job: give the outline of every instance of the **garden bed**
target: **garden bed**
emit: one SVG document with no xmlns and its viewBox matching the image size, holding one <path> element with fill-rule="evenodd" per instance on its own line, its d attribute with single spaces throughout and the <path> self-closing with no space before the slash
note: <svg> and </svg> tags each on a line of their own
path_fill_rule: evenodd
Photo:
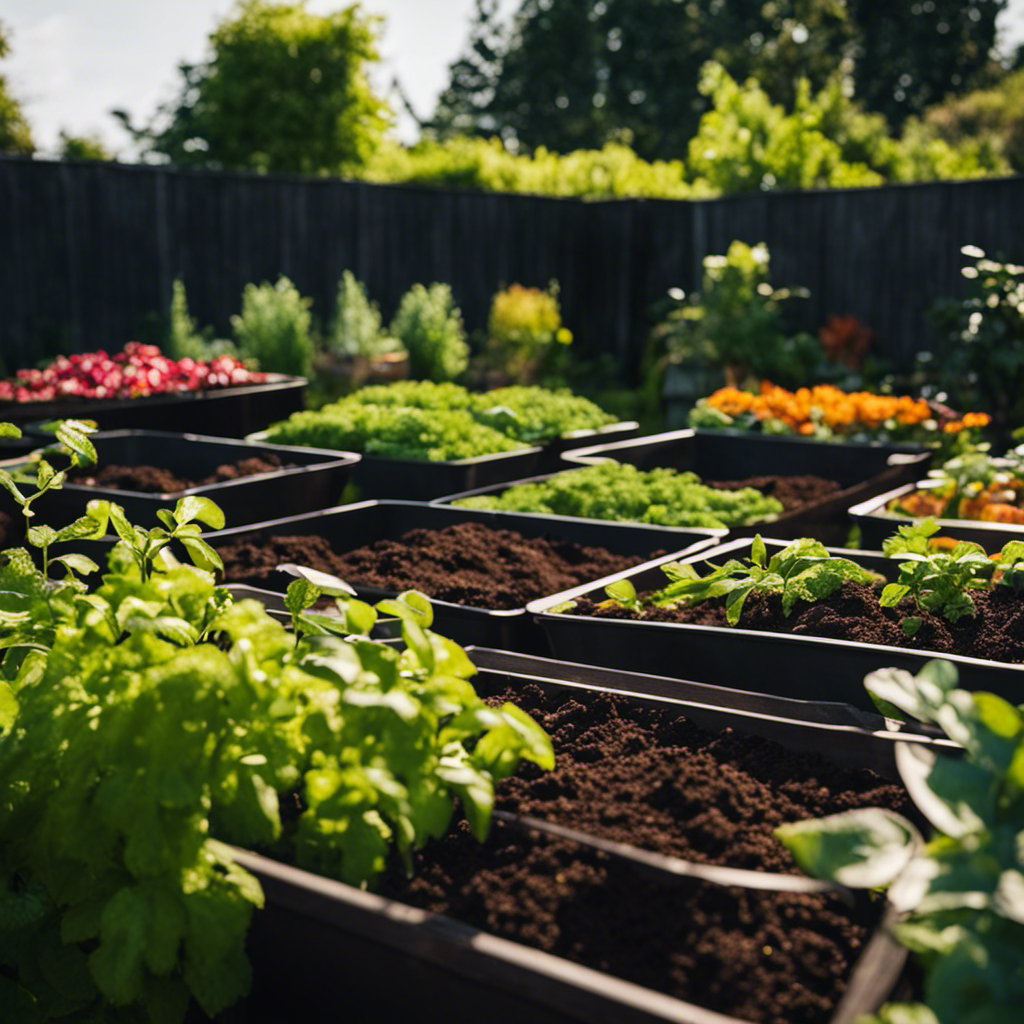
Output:
<svg viewBox="0 0 1024 1024">
<path fill-rule="evenodd" d="M 251 938 L 257 984 L 251 1001 L 271 1013 L 300 994 L 311 1020 L 327 1020 L 336 983 L 388 1013 L 423 1011 L 423 1000 L 443 1000 L 446 1021 L 478 1020 L 481 1004 L 496 1021 L 765 1021 L 850 1021 L 889 994 L 906 955 L 879 931 L 869 940 L 883 905 L 858 902 L 853 910 L 837 897 L 809 891 L 783 894 L 697 880 L 639 872 L 636 865 L 568 840 L 499 821 L 482 848 L 460 828 L 418 855 L 413 881 L 394 871 L 381 898 L 246 854 L 240 859 L 262 878 L 269 908 L 257 916 Z M 789 856 L 770 833 L 776 823 L 877 803 L 907 810 L 903 791 L 870 772 L 841 770 L 828 761 L 836 749 L 850 762 L 874 763 L 873 748 L 893 744 L 875 715 L 867 729 L 844 725 L 837 745 L 828 728 L 784 716 L 797 706 L 769 699 L 752 713 L 741 706 L 750 695 L 728 694 L 726 707 L 714 706 L 713 689 L 686 683 L 691 701 L 610 696 L 595 687 L 551 682 L 505 687 L 519 672 L 535 682 L 550 662 L 482 651 L 479 664 L 498 658 L 508 669 L 485 670 L 477 688 L 515 700 L 554 734 L 557 770 L 546 775 L 527 769 L 498 789 L 498 809 L 551 821 L 598 837 L 695 861 L 778 873 L 802 887 Z M 836 1011 L 854 963 L 869 943 L 881 973 L 859 974 L 850 1003 Z M 752 733 L 803 738 L 785 748 L 744 734 Z M 290 969 L 311 958 L 319 969 L 296 978 Z M 617 690 L 630 683 L 606 671 L 602 683 Z M 404 985 L 380 984 L 400 970 Z M 823 757 L 794 752 L 816 748 Z M 716 733 L 701 732 L 709 718 Z M 525 865 L 538 873 L 523 879 Z"/>
<path fill-rule="evenodd" d="M 207 535 L 226 562 L 229 579 L 284 592 L 291 577 L 274 570 L 281 562 L 293 562 L 341 576 L 366 600 L 378 600 L 406 589 L 421 589 L 434 598 L 435 630 L 463 642 L 534 651 L 544 644 L 524 610 L 529 599 L 564 588 L 553 585 L 557 579 L 597 579 L 599 566 L 642 564 L 657 552 L 711 546 L 717 538 L 713 531 L 669 530 L 580 521 L 552 521 L 551 517 L 527 517 L 384 501 L 361 503 L 330 512 L 289 518 Z M 554 570 L 552 558 L 563 564 Z"/>
<path fill-rule="evenodd" d="M 898 487 L 859 503 L 850 508 L 849 515 L 861 532 L 861 542 L 865 548 L 881 548 L 883 542 L 895 532 L 899 526 L 914 522 L 915 518 L 893 513 L 888 510 L 891 504 L 912 494 L 918 489 L 918 483 Z M 1024 537 L 1024 524 L 1016 524 L 965 519 L 936 518 L 941 536 L 978 543 L 989 552 L 995 552 L 1010 540 Z M 917 517 L 917 522 L 925 517 Z"/>
<path fill-rule="evenodd" d="M 957 663 L 963 688 L 991 690 L 1016 703 L 1024 699 L 1024 645 L 1019 638 L 1024 618 L 1024 600 L 1012 593 L 970 591 L 978 609 L 977 616 L 951 623 L 904 601 L 898 608 L 879 608 L 876 590 L 847 582 L 830 597 L 810 604 L 798 600 L 789 618 L 783 616 L 777 597 L 754 593 L 748 596 L 738 625 L 727 625 L 721 598 L 691 608 L 653 609 L 640 620 L 621 608 L 595 609 L 595 603 L 604 601 L 606 585 L 627 579 L 639 593 L 656 590 L 668 583 L 656 560 L 647 565 L 531 603 L 527 610 L 538 618 L 556 656 L 570 658 L 583 652 L 595 664 L 690 678 L 796 698 L 847 701 L 864 708 L 872 707 L 861 684 L 865 675 L 882 663 L 916 671 L 929 659 L 940 655 Z M 750 541 L 737 540 L 683 560 L 703 575 L 714 565 L 750 554 Z M 829 549 L 830 554 L 851 559 L 888 580 L 895 580 L 901 558 L 887 558 L 872 552 Z M 903 632 L 900 623 L 910 614 L 923 620 L 913 638 Z M 784 540 L 764 540 L 769 556 L 785 548 Z M 558 613 L 551 610 L 572 600 L 577 606 Z"/>
<path fill-rule="evenodd" d="M 139 430 L 101 432 L 91 436 L 100 458 L 97 468 L 83 471 L 82 480 L 69 479 L 61 489 L 48 491 L 36 504 L 47 521 L 64 525 L 83 513 L 90 499 L 105 498 L 122 505 L 130 522 L 147 527 L 156 524 L 156 510 L 170 506 L 184 494 L 209 496 L 221 507 L 229 524 L 239 525 L 274 514 L 284 515 L 328 507 L 339 502 L 352 467 L 358 462 L 358 454 L 258 444 L 232 439 Z M 106 466 L 127 468 L 158 467 L 169 475 L 154 480 L 149 472 L 141 490 L 126 489 L 124 480 L 111 486 L 100 482 Z M 223 469 L 255 459 L 261 463 L 258 475 L 245 475 Z M 179 491 L 176 486 L 196 478 L 203 482 Z M 154 488 L 163 483 L 175 485 L 176 490 L 164 492 Z M 276 462 L 278 467 L 267 469 L 267 465 Z M 215 477 L 227 477 L 211 483 Z"/>
<path fill-rule="evenodd" d="M 661 467 L 694 471 L 704 480 L 747 479 L 760 476 L 815 476 L 838 482 L 839 487 L 798 508 L 788 509 L 772 523 L 772 535 L 779 537 L 814 536 L 828 543 L 844 543 L 849 531 L 847 509 L 853 504 L 923 475 L 929 467 L 933 453 L 910 447 L 891 444 L 847 443 L 839 446 L 802 438 L 768 437 L 719 431 L 679 430 L 606 445 L 597 445 L 565 454 L 568 463 L 586 465 L 608 458 L 628 463 L 645 470 Z M 734 529 L 737 536 L 754 534 L 758 528 L 750 526 Z"/>
</svg>

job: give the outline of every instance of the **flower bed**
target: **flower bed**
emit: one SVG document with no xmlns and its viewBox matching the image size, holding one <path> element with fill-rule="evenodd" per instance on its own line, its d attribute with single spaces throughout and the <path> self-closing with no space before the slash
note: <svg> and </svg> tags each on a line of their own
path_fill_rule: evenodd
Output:
<svg viewBox="0 0 1024 1024">
<path fill-rule="evenodd" d="M 867 392 L 844 392 L 831 385 L 822 385 L 790 391 L 763 380 L 757 394 L 732 387 L 722 388 L 698 402 L 690 417 L 691 426 L 703 429 L 751 430 L 811 437 L 829 441 L 876 441 L 884 443 L 913 443 L 933 446 L 948 445 L 964 431 L 977 431 L 988 426 L 992 419 L 985 413 L 958 414 L 940 404 L 909 396 L 878 395 Z"/>
</svg>

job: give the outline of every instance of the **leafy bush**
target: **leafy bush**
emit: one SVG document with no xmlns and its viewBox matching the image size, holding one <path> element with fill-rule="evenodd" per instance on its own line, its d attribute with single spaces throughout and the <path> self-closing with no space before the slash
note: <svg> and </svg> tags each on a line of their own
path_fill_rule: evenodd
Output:
<svg viewBox="0 0 1024 1024">
<path fill-rule="evenodd" d="M 593 403 L 566 390 L 552 391 L 537 387 L 510 387 L 476 395 L 451 382 L 409 381 L 366 387 L 316 412 L 301 412 L 270 428 L 270 437 L 277 443 L 346 449 L 392 457 L 444 461 L 506 451 L 549 441 L 571 431 L 595 429 L 615 420 Z"/>
<path fill-rule="evenodd" d="M 940 363 L 943 385 L 969 407 L 980 408 L 991 413 L 996 426 L 1004 430 L 1024 423 L 1024 266 L 988 258 L 980 248 L 969 244 L 960 250 L 974 262 L 962 269 L 962 274 L 970 283 L 970 292 L 963 301 L 947 300 L 936 305 L 933 315 L 945 335 L 945 344 Z"/>
<path fill-rule="evenodd" d="M 576 431 L 595 430 L 616 421 L 616 417 L 607 413 L 588 399 L 573 394 L 567 389 L 549 390 L 537 387 L 514 386 L 498 389 L 472 396 L 472 410 L 478 419 L 511 437 L 528 444 L 539 444 Z"/>
<path fill-rule="evenodd" d="M 243 291 L 241 313 L 230 318 L 242 357 L 258 360 L 261 370 L 308 377 L 312 374 L 314 349 L 311 333 L 310 300 L 302 297 L 289 279 L 281 275 L 276 283 L 248 284 Z"/>
<path fill-rule="evenodd" d="M 666 347 L 669 362 L 692 362 L 723 367 L 729 384 L 736 386 L 749 377 L 805 383 L 824 363 L 820 343 L 806 334 L 787 339 L 782 328 L 782 304 L 791 297 L 808 295 L 805 289 L 775 289 L 770 282 L 769 252 L 764 242 L 752 246 L 734 239 L 725 255 L 709 255 L 703 259 L 704 274 L 700 293 L 687 296 L 675 289 L 670 293 L 678 303 L 653 333 Z"/>
<path fill-rule="evenodd" d="M 465 370 L 468 364 L 469 351 L 460 311 L 455 307 L 450 286 L 434 283 L 429 289 L 420 284 L 415 285 L 403 297 L 390 328 L 391 334 L 398 339 L 409 353 L 410 374 L 415 378 L 440 382 L 453 380 Z"/>
<path fill-rule="evenodd" d="M 166 353 L 171 359 L 178 360 L 190 358 L 197 362 L 206 362 L 222 356 L 238 356 L 237 347 L 230 341 L 225 339 L 208 340 L 209 330 L 198 332 L 196 322 L 189 313 L 184 282 L 177 277 L 172 284 L 172 299 L 169 314 L 169 325 L 166 349 Z"/>
<path fill-rule="evenodd" d="M 345 271 L 338 285 L 335 313 L 327 339 L 327 349 L 338 356 L 358 356 L 371 359 L 386 353 L 403 351 L 398 340 L 384 335 L 381 326 L 381 316 L 376 304 L 369 301 L 364 287 L 350 271 Z"/>
<path fill-rule="evenodd" d="M 553 361 L 553 355 L 558 346 L 572 344 L 572 333 L 562 326 L 557 283 L 553 281 L 547 291 L 514 284 L 494 295 L 488 321 L 487 339 L 481 359 L 483 365 L 498 372 L 514 384 L 528 384 L 537 380 L 545 364 Z"/>
<path fill-rule="evenodd" d="M 784 510 L 781 503 L 751 488 L 727 491 L 706 487 L 694 473 L 660 469 L 644 472 L 629 464 L 609 462 L 594 466 L 564 471 L 543 482 L 516 485 L 496 496 L 482 496 L 463 499 L 455 503 L 461 507 L 519 512 L 531 512 L 671 526 L 728 527 L 769 520 Z"/>
</svg>

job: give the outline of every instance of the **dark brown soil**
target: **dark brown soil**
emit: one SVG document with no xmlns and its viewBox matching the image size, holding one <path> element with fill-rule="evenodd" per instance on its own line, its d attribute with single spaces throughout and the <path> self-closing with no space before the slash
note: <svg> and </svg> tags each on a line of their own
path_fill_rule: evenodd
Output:
<svg viewBox="0 0 1024 1024">
<path fill-rule="evenodd" d="M 876 905 L 853 911 L 834 897 L 764 893 L 703 883 L 653 880 L 627 865 L 574 844 L 496 824 L 486 845 L 476 844 L 464 823 L 417 855 L 411 881 L 396 869 L 384 885 L 388 895 L 744 1020 L 785 1024 L 827 1021 L 879 912 Z M 504 696 L 531 713 L 552 734 L 557 757 L 556 771 L 543 773 L 530 764 L 499 787 L 496 807 L 554 821 L 639 847 L 707 863 L 786 873 L 798 873 L 787 851 L 772 834 L 777 824 L 878 804 L 905 813 L 909 807 L 904 792 L 870 772 L 842 771 L 815 757 L 794 754 L 777 745 L 728 730 L 713 736 L 663 710 L 638 709 L 616 696 L 587 697 L 588 704 L 532 686 Z"/>
<path fill-rule="evenodd" d="M 499 530 L 475 523 L 462 523 L 439 530 L 414 529 L 397 540 L 382 540 L 342 555 L 334 552 L 327 540 L 318 536 L 276 536 L 266 540 L 244 540 L 217 549 L 225 562 L 225 578 L 228 582 L 277 587 L 283 578 L 276 570 L 278 563 L 291 562 L 335 574 L 348 582 L 393 591 L 417 589 L 434 598 L 470 606 L 499 610 L 521 608 L 529 601 L 627 568 L 645 560 L 639 556 L 623 556 L 564 540 L 540 538 L 528 539 L 511 530 Z"/>
<path fill-rule="evenodd" d="M 612 618 L 639 618 L 645 621 L 685 623 L 807 635 L 984 658 L 1013 663 L 1024 663 L 1024 600 L 1007 586 L 971 592 L 977 613 L 950 624 L 944 617 L 920 610 L 912 599 L 906 599 L 896 608 L 882 608 L 877 589 L 849 581 L 829 597 L 813 603 L 797 602 L 788 618 L 783 615 L 779 595 L 751 594 L 746 600 L 739 623 L 732 627 L 727 623 L 723 599 L 715 599 L 690 607 L 645 609 L 639 616 L 618 606 L 605 607 L 586 599 L 579 601 L 572 613 Z M 907 616 L 921 617 L 922 624 L 914 637 L 907 637 L 899 623 Z"/>
<path fill-rule="evenodd" d="M 274 454 L 242 460 L 236 463 L 219 466 L 214 473 L 198 481 L 194 481 L 179 477 L 168 470 L 146 465 L 130 466 L 108 465 L 98 472 L 81 471 L 71 475 L 72 482 L 77 485 L 92 486 L 145 493 L 174 493 L 191 488 L 278 471 L 282 466 L 280 458 Z"/>
<path fill-rule="evenodd" d="M 804 476 L 760 476 L 728 481 L 709 480 L 703 481 L 710 487 L 723 490 L 733 491 L 751 487 L 770 497 L 774 497 L 782 503 L 786 513 L 811 503 L 824 500 L 842 489 L 838 482 L 811 475 Z"/>
</svg>

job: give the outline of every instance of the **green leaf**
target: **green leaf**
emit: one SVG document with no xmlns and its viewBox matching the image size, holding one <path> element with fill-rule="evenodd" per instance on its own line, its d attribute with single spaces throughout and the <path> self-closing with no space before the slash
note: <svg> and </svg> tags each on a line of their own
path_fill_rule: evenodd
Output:
<svg viewBox="0 0 1024 1024">
<path fill-rule="evenodd" d="M 71 420 L 65 420 L 57 425 L 56 432 L 56 437 L 73 455 L 73 461 L 82 466 L 88 466 L 95 465 L 98 460 L 97 451 L 86 433 L 96 430 L 96 424 L 89 421 Z"/>
<path fill-rule="evenodd" d="M 374 606 L 381 613 L 398 617 L 405 623 L 411 623 L 423 628 L 429 628 L 433 622 L 433 609 L 429 598 L 420 592 L 411 590 L 400 593 L 395 599 L 383 599 Z"/>
<path fill-rule="evenodd" d="M 64 542 L 79 539 L 96 539 L 101 536 L 105 530 L 106 522 L 105 515 L 101 523 L 99 518 L 87 514 L 57 531 L 56 542 Z"/>
<path fill-rule="evenodd" d="M 223 561 L 218 552 L 208 542 L 196 537 L 185 536 L 177 538 L 186 549 L 194 564 L 200 568 L 209 571 L 224 570 Z"/>
<path fill-rule="evenodd" d="M 293 616 L 297 615 L 306 609 L 313 606 L 322 594 L 321 589 L 305 578 L 300 578 L 290 583 L 286 591 L 285 600 L 286 607 Z"/>
<path fill-rule="evenodd" d="M 879 602 L 882 607 L 896 607 L 910 592 L 910 587 L 896 583 L 890 583 L 884 587 L 880 596 Z"/>
<path fill-rule="evenodd" d="M 198 642 L 199 634 L 195 626 L 181 618 L 167 615 L 158 615 L 152 618 L 139 615 L 133 615 L 128 617 L 124 624 L 124 628 L 130 633 L 151 632 L 162 636 L 181 646 L 189 646 Z"/>
<path fill-rule="evenodd" d="M 982 829 L 993 815 L 995 795 L 992 776 L 977 765 L 941 755 L 919 745 L 900 744 L 895 754 L 900 775 L 917 808 L 936 829 L 949 836 L 962 837 Z"/>
<path fill-rule="evenodd" d="M 624 579 L 609 584 L 605 589 L 607 596 L 617 603 L 626 607 L 632 608 L 638 605 L 637 592 L 634 586 L 629 580 Z"/>
<path fill-rule="evenodd" d="M 180 526 L 197 520 L 215 530 L 222 530 L 225 525 L 225 519 L 223 511 L 208 497 L 197 495 L 188 495 L 178 500 L 173 515 L 175 521 Z"/>
<path fill-rule="evenodd" d="M 0 422 L 0 438 L 18 439 L 22 437 L 22 432 L 20 428 L 14 424 L 7 422 Z"/>
<path fill-rule="evenodd" d="M 47 547 L 57 540 L 57 532 L 48 526 L 42 525 L 28 528 L 26 536 L 29 543 L 36 547 L 42 548 Z"/>
<path fill-rule="evenodd" d="M 900 626 L 904 634 L 908 637 L 913 637 L 916 635 L 923 623 L 923 618 L 912 616 L 906 616 L 900 621 Z"/>
<path fill-rule="evenodd" d="M 89 959 L 90 970 L 100 990 L 116 1005 L 124 1005 L 138 998 L 142 989 L 146 910 L 144 902 L 135 888 L 121 888 L 108 902 L 101 915 L 100 943 Z"/>
<path fill-rule="evenodd" d="M 55 557 L 51 560 L 57 562 L 82 575 L 87 575 L 99 571 L 99 565 L 91 559 L 84 555 L 71 553 Z"/>
<path fill-rule="evenodd" d="M 18 710 L 18 702 L 9 684 L 0 680 L 0 733 L 9 731 L 13 726 L 17 718 Z"/>
<path fill-rule="evenodd" d="M 763 568 L 767 565 L 767 550 L 761 535 L 757 534 L 754 539 L 751 550 L 751 559 L 753 563 Z"/>
<path fill-rule="evenodd" d="M 868 808 L 779 826 L 774 832 L 790 851 L 801 868 L 813 876 L 831 880 L 853 888 L 872 888 L 890 884 L 908 864 L 921 838 L 916 828 L 908 821 L 895 813 L 877 808 Z"/>
<path fill-rule="evenodd" d="M 873 699 L 877 698 L 895 706 L 911 717 L 923 721 L 933 721 L 938 708 L 945 702 L 947 696 L 957 685 L 958 673 L 955 665 L 950 662 L 934 659 L 926 663 L 916 676 L 902 669 L 886 668 L 877 670 L 865 677 L 864 684 Z"/>
<path fill-rule="evenodd" d="M 346 628 L 350 634 L 369 636 L 377 621 L 377 611 L 368 603 L 354 599 L 346 600 L 338 599 L 337 604 L 343 615 Z"/>
</svg>

